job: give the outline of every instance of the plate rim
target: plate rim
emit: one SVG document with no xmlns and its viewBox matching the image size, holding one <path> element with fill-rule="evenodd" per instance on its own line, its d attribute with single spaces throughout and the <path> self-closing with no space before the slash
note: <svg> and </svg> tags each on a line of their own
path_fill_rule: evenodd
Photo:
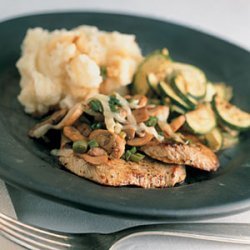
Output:
<svg viewBox="0 0 250 250">
<path fill-rule="evenodd" d="M 217 207 L 211 207 L 206 209 L 202 209 L 202 212 L 198 209 L 187 211 L 188 210 L 183 211 L 179 210 L 181 212 L 172 211 L 172 213 L 168 210 L 167 216 L 163 211 L 161 214 L 153 214 L 152 218 L 149 214 L 141 211 L 141 216 L 146 219 L 161 219 L 165 218 L 178 220 L 177 219 L 183 220 L 211 218 L 220 216 L 224 216 L 230 214 L 239 212 L 244 211 L 250 208 L 250 196 L 249 199 L 239 202 L 228 205 L 220 206 L 219 211 Z M 133 18 L 139 18 L 146 19 L 150 21 L 155 21 L 165 23 L 183 28 L 200 33 L 201 34 L 212 38 L 228 44 L 241 50 L 245 53 L 250 53 L 246 49 L 232 43 L 221 38 L 197 29 L 165 20 L 150 17 L 124 13 L 111 12 L 73 11 L 61 11 L 57 12 L 51 11 L 53 12 L 44 12 L 36 14 L 26 15 L 22 15 L 12 18 L 0 22 L 0 26 L 9 22 L 17 21 L 20 19 L 30 18 L 40 16 L 55 15 L 59 14 L 63 15 L 68 14 L 81 14 L 106 15 L 121 16 Z M 4 174 L 0 171 L 1 177 L 5 179 L 6 182 L 10 184 L 28 191 L 38 194 L 41 196 L 58 200 L 63 203 L 72 206 L 80 208 L 88 211 L 95 212 L 99 213 L 99 212 L 117 216 L 128 217 L 134 217 L 138 218 L 138 212 L 135 213 L 134 211 L 121 209 L 121 207 L 110 208 L 108 209 L 99 205 L 97 206 L 84 204 L 74 204 L 74 202 L 66 200 L 61 197 L 56 197 L 40 190 L 35 190 L 34 187 L 27 187 L 27 185 L 16 183 L 14 179 Z M 195 215 L 194 211 L 199 213 Z"/>
</svg>

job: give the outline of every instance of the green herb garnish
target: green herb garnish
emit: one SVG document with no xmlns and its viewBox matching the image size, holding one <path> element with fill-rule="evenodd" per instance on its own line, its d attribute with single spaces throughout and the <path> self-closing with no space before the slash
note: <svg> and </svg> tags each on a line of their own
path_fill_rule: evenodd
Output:
<svg viewBox="0 0 250 250">
<path fill-rule="evenodd" d="M 103 112 L 103 108 L 101 102 L 99 100 L 93 99 L 95 100 L 91 100 L 89 103 L 90 106 L 93 111 L 102 113 Z"/>
<path fill-rule="evenodd" d="M 87 151 L 88 147 L 88 142 L 85 140 L 78 140 L 80 141 L 75 141 L 73 144 L 73 151 L 76 153 L 81 153 L 79 154 L 84 153 Z"/>
<path fill-rule="evenodd" d="M 136 153 L 137 149 L 136 147 L 132 147 L 131 149 L 126 150 L 125 155 L 124 153 L 123 159 L 125 159 L 127 161 L 136 161 L 136 159 L 142 156 L 144 157 L 142 154 Z M 133 159 L 135 160 L 132 160 Z"/>
<path fill-rule="evenodd" d="M 126 161 L 130 160 L 130 158 L 132 154 L 128 149 L 125 154 L 125 159 Z"/>
<path fill-rule="evenodd" d="M 133 154 L 136 153 L 137 149 L 134 145 L 129 151 Z"/>
<path fill-rule="evenodd" d="M 158 121 L 157 117 L 152 116 L 144 123 L 149 127 L 155 127 L 156 126 Z"/>
<path fill-rule="evenodd" d="M 96 122 L 92 124 L 90 125 L 92 126 L 90 126 L 92 130 L 94 130 L 104 128 L 104 124 L 101 122 Z"/>
<path fill-rule="evenodd" d="M 114 96 L 110 96 L 109 101 L 109 105 L 112 112 L 116 112 L 118 111 L 117 106 L 121 107 L 122 106 L 119 100 Z"/>
<path fill-rule="evenodd" d="M 99 145 L 97 141 L 93 139 L 94 140 L 90 140 L 88 143 L 89 147 L 92 148 L 99 147 Z"/>
<path fill-rule="evenodd" d="M 130 159 L 130 160 L 134 162 L 138 162 L 142 160 L 145 156 L 145 155 L 138 153 L 134 153 L 136 154 L 131 154 Z"/>
</svg>

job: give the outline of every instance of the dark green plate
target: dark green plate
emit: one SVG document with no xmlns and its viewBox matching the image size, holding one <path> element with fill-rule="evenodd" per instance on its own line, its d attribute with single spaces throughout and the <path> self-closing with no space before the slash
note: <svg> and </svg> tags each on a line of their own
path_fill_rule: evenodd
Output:
<svg viewBox="0 0 250 250">
<path fill-rule="evenodd" d="M 117 30 L 122 32 L 135 34 L 144 54 L 166 46 L 174 59 L 194 64 L 202 68 L 211 80 L 224 81 L 233 86 L 235 95 L 234 102 L 241 107 L 250 110 L 249 96 L 250 90 L 250 53 L 244 50 L 219 39 L 191 29 L 170 23 L 152 19 L 126 15 L 95 13 L 52 13 L 22 17 L 0 23 L 0 129 L 1 133 L 0 144 L 0 176 L 9 183 L 37 194 L 88 211 L 121 216 L 149 218 L 182 219 L 198 219 L 219 216 L 237 212 L 248 209 L 250 205 L 250 153 L 249 138 L 243 139 L 241 143 L 234 148 L 226 151 L 220 155 L 221 166 L 217 173 L 207 174 L 189 169 L 187 182 L 179 187 L 164 189 L 154 189 L 148 190 L 132 187 L 115 188 L 102 186 L 76 176 L 60 168 L 45 146 L 28 138 L 27 131 L 36 121 L 24 113 L 16 98 L 19 91 L 19 77 L 15 64 L 20 54 L 20 45 L 27 29 L 31 27 L 41 26 L 48 29 L 63 28 L 72 28 L 82 24 L 95 25 L 101 29 L 110 31 Z"/>
</svg>

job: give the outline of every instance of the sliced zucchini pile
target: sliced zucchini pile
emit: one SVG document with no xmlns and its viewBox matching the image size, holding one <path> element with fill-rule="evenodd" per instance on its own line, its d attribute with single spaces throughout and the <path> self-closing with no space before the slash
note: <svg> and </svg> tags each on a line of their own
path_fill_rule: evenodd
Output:
<svg viewBox="0 0 250 250">
<path fill-rule="evenodd" d="M 139 66 L 136 73 L 135 74 L 133 84 L 133 92 L 136 94 L 147 95 L 148 92 L 150 88 L 148 82 L 147 76 L 151 73 L 153 73 L 159 77 L 163 75 L 162 79 L 163 77 L 164 79 L 164 72 L 166 67 L 168 67 L 170 60 L 167 49 L 161 49 L 163 50 L 159 50 L 155 51 L 147 56 L 142 62 Z"/>
<path fill-rule="evenodd" d="M 197 108 L 196 107 L 199 103 L 200 99 L 205 97 L 206 91 L 206 79 L 204 74 L 200 70 L 195 67 L 191 65 L 184 64 L 178 63 L 173 63 L 168 64 L 166 71 L 165 81 L 161 81 L 155 74 L 151 73 L 147 74 L 147 80 L 148 84 L 153 91 L 159 95 L 164 95 L 165 94 L 171 98 L 174 103 L 180 107 L 188 110 Z M 163 85 L 168 84 L 168 87 Z"/>
<path fill-rule="evenodd" d="M 232 129 L 241 131 L 248 130 L 250 127 L 250 114 L 246 112 L 241 110 L 235 106 L 224 100 L 220 98 L 216 95 L 213 99 L 212 104 L 215 111 L 220 121 L 227 126 Z"/>
<path fill-rule="evenodd" d="M 169 58 L 168 50 L 164 49 L 153 52 L 147 56 L 138 68 L 134 78 L 133 87 L 135 93 L 148 96 L 154 100 L 158 100 L 165 105 L 170 106 L 170 111 L 169 122 L 180 115 L 184 115 L 185 119 L 185 125 L 181 127 L 181 131 L 186 132 L 190 132 L 206 142 L 212 150 L 216 151 L 230 147 L 239 142 L 239 132 L 250 129 L 250 114 L 229 103 L 232 98 L 233 94 L 232 88 L 224 83 L 213 83 L 207 80 L 205 73 L 200 69 L 193 65 L 177 62 Z"/>
</svg>

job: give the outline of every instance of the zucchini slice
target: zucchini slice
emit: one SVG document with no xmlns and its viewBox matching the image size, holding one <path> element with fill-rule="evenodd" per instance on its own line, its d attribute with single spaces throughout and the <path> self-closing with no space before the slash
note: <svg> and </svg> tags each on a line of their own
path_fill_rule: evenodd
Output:
<svg viewBox="0 0 250 250">
<path fill-rule="evenodd" d="M 204 98 L 204 101 L 207 102 L 211 102 L 213 98 L 213 97 L 216 93 L 216 88 L 215 90 L 214 84 L 213 84 L 210 82 L 208 82 L 206 88 L 206 94 Z"/>
<path fill-rule="evenodd" d="M 186 83 L 185 85 L 187 94 L 192 97 L 199 100 L 200 99 L 204 98 L 204 97 L 206 93 L 206 82 L 207 82 L 205 74 L 198 68 L 192 65 L 181 63 L 173 63 L 173 67 L 174 73 L 178 75 L 179 73 L 183 77 Z"/>
<path fill-rule="evenodd" d="M 222 149 L 225 149 L 230 148 L 234 146 L 239 143 L 239 137 L 237 136 L 233 136 L 228 133 L 222 133 L 223 138 L 223 142 Z"/>
<path fill-rule="evenodd" d="M 210 149 L 216 152 L 220 150 L 222 148 L 223 142 L 223 137 L 221 132 L 218 128 L 214 128 L 213 130 L 208 133 L 204 135 L 206 143 Z"/>
<path fill-rule="evenodd" d="M 232 87 L 225 85 L 227 84 L 221 83 L 217 83 L 215 84 L 214 85 L 214 86 L 217 96 L 222 99 L 229 101 L 231 100 L 233 96 L 233 92 Z"/>
<path fill-rule="evenodd" d="M 198 103 L 198 101 L 188 94 L 190 93 L 187 92 L 188 88 L 187 83 L 183 77 L 182 75 L 176 75 L 178 76 L 174 76 L 171 81 L 171 85 L 173 89 L 181 99 L 185 102 L 194 110 Z"/>
<path fill-rule="evenodd" d="M 165 49 L 161 50 L 158 50 L 154 52 L 153 52 L 146 57 L 139 66 L 136 73 L 135 74 L 133 84 L 133 91 L 137 94 L 145 95 L 147 94 L 149 90 L 149 86 L 147 82 L 147 75 L 150 73 L 154 73 L 158 76 L 162 74 L 164 79 L 165 74 L 164 73 L 165 69 L 168 65 L 170 63 L 170 59 L 168 53 L 169 52 Z"/>
<path fill-rule="evenodd" d="M 161 81 L 158 86 L 159 92 L 163 97 L 169 97 L 174 103 L 182 108 L 182 109 L 189 110 L 191 109 L 189 105 L 180 98 L 175 92 L 170 85 L 163 81 Z"/>
<path fill-rule="evenodd" d="M 234 130 L 230 128 L 224 124 L 220 124 L 220 127 L 224 133 L 225 132 L 227 134 L 228 134 L 233 137 L 235 137 L 239 136 L 240 132 L 241 131 L 235 130 Z"/>
<path fill-rule="evenodd" d="M 170 111 L 173 112 L 175 112 L 179 114 L 184 114 L 187 112 L 182 108 L 177 105 L 173 104 L 170 106 Z"/>
<path fill-rule="evenodd" d="M 212 104 L 213 108 L 215 111 L 217 115 L 222 122 L 223 123 L 230 128 L 235 130 L 242 131 L 250 129 L 250 114 L 240 109 L 226 101 L 220 98 L 216 95 L 213 99 Z"/>
<path fill-rule="evenodd" d="M 153 73 L 149 73 L 147 76 L 147 82 L 149 86 L 153 93 L 157 94 L 158 96 L 158 87 L 159 81 L 155 74 Z"/>
<path fill-rule="evenodd" d="M 186 123 L 188 127 L 193 133 L 198 134 L 200 135 L 209 133 L 216 125 L 216 120 L 215 115 L 211 107 L 207 104 L 201 104 L 196 110 L 192 111 L 189 112 L 185 114 L 186 119 Z"/>
</svg>

